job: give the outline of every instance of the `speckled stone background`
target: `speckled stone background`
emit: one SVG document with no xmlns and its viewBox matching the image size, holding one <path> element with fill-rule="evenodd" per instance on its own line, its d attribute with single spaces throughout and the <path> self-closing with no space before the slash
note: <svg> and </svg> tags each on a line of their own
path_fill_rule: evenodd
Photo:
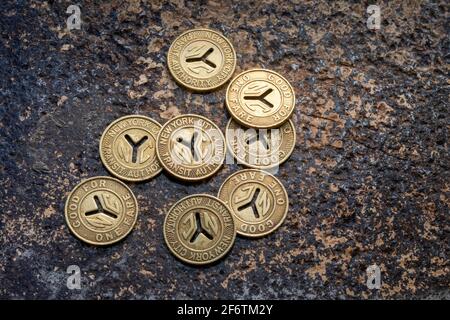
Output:
<svg viewBox="0 0 450 320">
<path fill-rule="evenodd" d="M 135 299 L 214 298 L 290 299 L 341 298 L 449 298 L 450 276 L 449 255 L 450 207 L 449 142 L 449 25 L 447 1 L 255 1 L 94 1 L 80 1 L 82 30 L 66 31 L 67 8 L 73 1 L 0 1 L 0 203 L 0 299 L 40 298 Z M 225 87 L 210 94 L 193 94 L 178 86 L 170 76 L 166 64 L 166 54 L 172 40 L 183 31 L 204 26 L 221 32 L 233 42 L 238 58 L 236 73 L 254 67 L 272 68 L 290 80 L 298 96 L 294 119 L 297 129 L 297 146 L 292 156 L 280 169 L 278 176 L 289 192 L 290 210 L 284 225 L 274 234 L 256 241 L 238 238 L 230 254 L 218 263 L 202 268 L 188 266 L 175 259 L 164 245 L 161 225 L 168 208 L 183 196 L 203 192 L 215 194 L 226 177 L 240 167 L 228 164 L 210 180 L 195 185 L 183 184 L 163 174 L 147 183 L 129 185 L 137 196 L 141 211 L 135 230 L 123 242 L 103 249 L 86 245 L 71 235 L 64 221 L 64 202 L 71 189 L 84 178 L 108 174 L 99 159 L 98 142 L 103 129 L 113 120 L 127 114 L 145 114 L 162 123 L 177 114 L 190 112 L 207 116 L 224 128 L 229 117 L 224 106 Z M 380 31 L 368 31 L 366 7 L 374 2 L 381 6 L 382 25 Z M 366 267 L 379 264 L 383 276 L 380 291 L 366 288 Z M 67 290 L 67 266 L 77 264 L 82 270 L 82 290 Z"/>
</svg>

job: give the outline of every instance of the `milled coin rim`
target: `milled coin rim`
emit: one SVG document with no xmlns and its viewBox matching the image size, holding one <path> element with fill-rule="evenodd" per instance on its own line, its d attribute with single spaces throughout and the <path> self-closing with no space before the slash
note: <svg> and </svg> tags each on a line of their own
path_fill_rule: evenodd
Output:
<svg viewBox="0 0 450 320">
<path fill-rule="evenodd" d="M 73 187 L 71 191 L 67 197 L 65 204 L 64 211 L 65 220 L 71 232 L 75 237 L 83 242 L 87 243 L 91 245 L 100 246 L 106 246 L 117 243 L 122 240 L 129 235 L 134 228 L 136 224 L 139 212 L 139 207 L 138 202 L 136 197 L 132 191 L 125 183 L 118 179 L 113 177 L 107 176 L 95 176 L 83 180 Z M 132 224 L 127 232 L 126 232 L 120 237 L 108 242 L 104 242 L 100 243 L 89 240 L 83 238 L 75 232 L 70 223 L 68 219 L 68 214 L 67 210 L 69 202 L 69 200 L 75 191 L 79 188 L 85 183 L 97 179 L 102 179 L 109 180 L 117 182 L 127 189 L 131 195 L 135 203 L 136 207 L 136 213 L 135 218 Z"/>
<path fill-rule="evenodd" d="M 222 201 L 226 203 L 230 210 L 235 220 L 235 225 L 236 233 L 241 236 L 249 238 L 260 238 L 268 235 L 274 232 L 279 229 L 286 219 L 289 208 L 289 197 L 286 189 L 283 184 L 278 178 L 271 174 L 263 170 L 255 169 L 244 169 L 237 171 L 226 178 L 224 182 L 221 185 L 217 194 L 217 197 Z M 231 207 L 231 203 L 229 207 L 227 201 L 220 199 L 220 194 L 225 184 L 236 175 L 244 172 L 255 172 L 262 173 L 269 176 L 273 178 L 280 184 L 286 198 L 287 202 L 286 208 L 281 219 L 270 231 L 256 234 L 249 234 L 239 230 L 236 222 L 237 218 L 234 217 L 235 215 L 234 211 Z"/>
<path fill-rule="evenodd" d="M 296 133 L 296 129 L 292 120 L 290 119 L 289 118 L 287 122 L 289 122 L 293 130 L 294 134 L 294 142 L 289 152 L 288 152 L 286 157 L 281 161 L 276 164 L 271 165 L 267 166 L 259 166 L 245 162 L 237 157 L 231 144 L 228 140 L 227 132 L 231 123 L 231 121 L 235 121 L 234 118 L 230 118 L 226 126 L 225 138 L 227 145 L 228 151 L 229 149 L 231 153 L 238 163 L 250 168 L 256 169 L 260 169 L 262 170 L 274 168 L 274 167 L 279 166 L 288 160 L 292 154 L 295 148 L 296 144 L 297 135 Z M 280 127 L 270 128 L 267 129 L 275 129 L 279 128 L 285 124 L 284 122 Z M 251 129 L 244 126 L 244 129 Z M 237 124 L 242 126 L 242 124 L 236 122 Z M 259 129 L 261 128 L 257 128 L 255 129 Z"/>
<path fill-rule="evenodd" d="M 188 264 L 195 265 L 205 265 L 213 263 L 221 259 L 231 252 L 231 251 L 234 246 L 237 234 L 236 229 L 236 223 L 232 211 L 226 203 L 217 197 L 207 194 L 202 193 L 200 194 L 195 194 L 184 197 L 171 206 L 166 215 L 164 220 L 163 227 L 163 234 L 165 243 L 171 253 L 178 259 Z M 185 258 L 176 253 L 168 243 L 168 241 L 165 230 L 165 226 L 170 213 L 178 204 L 187 199 L 195 197 L 200 197 L 198 196 L 210 198 L 217 201 L 223 205 L 227 209 L 231 216 L 234 228 L 233 236 L 230 247 L 220 255 L 211 260 L 204 262 L 193 261 Z"/>
<path fill-rule="evenodd" d="M 219 126 L 217 125 L 211 120 L 203 116 L 194 114 L 184 114 L 177 116 L 170 119 L 163 124 L 157 136 L 156 143 L 157 141 L 157 146 L 159 145 L 159 140 L 161 133 L 167 124 L 168 125 L 171 121 L 179 118 L 186 117 L 198 117 L 214 125 L 219 132 L 224 142 L 224 150 L 223 159 L 220 165 L 215 168 L 212 172 L 205 176 L 202 176 L 198 178 L 188 178 L 184 176 L 175 173 L 168 169 L 165 164 L 161 159 L 160 152 L 158 146 L 156 152 L 158 160 L 167 173 L 181 180 L 186 181 L 195 181 L 193 182 L 204 180 L 212 176 L 219 171 L 222 167 L 226 158 L 227 148 L 226 140 L 224 135 Z"/>
<path fill-rule="evenodd" d="M 226 36 L 221 33 L 217 31 L 206 28 L 194 28 L 196 29 L 191 29 L 184 32 L 175 38 L 172 42 L 167 53 L 167 63 L 169 71 L 171 75 L 180 86 L 184 87 L 193 91 L 200 92 L 207 92 L 212 91 L 219 88 L 229 81 L 232 78 L 236 68 L 237 61 L 237 57 L 235 49 L 230 40 Z M 175 75 L 173 71 L 169 62 L 169 56 L 173 46 L 178 39 L 187 34 L 191 32 L 195 32 L 196 31 L 206 31 L 214 33 L 225 39 L 225 40 L 230 46 L 232 50 L 234 59 L 234 63 L 231 71 L 228 77 L 222 80 L 219 84 L 212 87 L 204 88 L 200 88 L 189 85 L 182 82 Z"/>
<path fill-rule="evenodd" d="M 275 71 L 269 69 L 257 68 L 253 68 L 255 69 L 250 69 L 242 72 L 233 78 L 228 85 L 225 95 L 225 104 L 229 113 L 232 117 L 237 122 L 246 127 L 257 128 L 263 129 L 275 128 L 280 126 L 290 119 L 292 116 L 296 107 L 296 98 L 294 89 L 289 81 L 283 76 Z M 291 110 L 287 116 L 282 121 L 276 122 L 270 121 L 271 124 L 267 125 L 256 125 L 245 121 L 240 119 L 234 115 L 234 113 L 229 106 L 229 91 L 234 81 L 238 78 L 242 76 L 247 73 L 255 72 L 256 71 L 261 71 L 265 72 L 272 73 L 283 79 L 288 85 L 292 92 L 293 96 L 293 106 Z M 239 104 L 240 108 L 243 107 Z"/>
<path fill-rule="evenodd" d="M 160 169 L 155 172 L 154 174 L 149 177 L 141 178 L 132 178 L 124 177 L 119 175 L 110 168 L 107 164 L 102 153 L 101 147 L 105 136 L 109 129 L 114 125 L 119 122 L 129 118 L 139 118 L 147 120 L 159 126 L 159 130 L 161 130 L 162 126 L 159 122 L 149 117 L 142 115 L 127 115 L 119 118 L 110 123 L 104 130 L 100 138 L 99 145 L 99 152 L 102 164 L 107 170 L 111 174 L 115 177 L 121 180 L 129 182 L 142 182 L 147 181 L 155 177 L 162 172 L 162 167 L 160 164 Z M 156 159 L 159 162 L 158 156 Z M 156 138 L 155 141 L 156 143 Z M 157 146 L 156 147 L 157 150 Z"/>
</svg>

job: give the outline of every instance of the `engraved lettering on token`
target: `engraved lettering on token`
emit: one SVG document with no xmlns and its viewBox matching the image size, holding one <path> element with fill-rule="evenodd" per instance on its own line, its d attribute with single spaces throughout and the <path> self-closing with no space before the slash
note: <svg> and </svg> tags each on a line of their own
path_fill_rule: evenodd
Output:
<svg viewBox="0 0 450 320">
<path fill-rule="evenodd" d="M 208 195 L 191 195 L 177 202 L 169 211 L 165 219 L 163 230 L 166 243 L 172 253 L 177 257 L 183 261 L 192 264 L 207 264 L 222 258 L 230 250 L 234 243 L 236 233 L 234 221 L 229 208 L 221 201 L 215 197 Z"/>
<path fill-rule="evenodd" d="M 286 79 L 274 71 L 263 69 L 252 69 L 244 72 L 235 77 L 228 86 L 226 94 L 226 104 L 229 111 L 233 118 L 239 123 L 246 127 L 261 128 L 274 128 L 280 126 L 289 119 L 294 111 L 295 105 L 295 94 L 293 88 Z"/>
<path fill-rule="evenodd" d="M 231 118 L 226 127 L 226 141 L 228 148 L 236 159 L 241 163 L 249 167 L 261 169 L 269 169 L 277 166 L 286 161 L 293 152 L 296 142 L 296 131 L 293 123 L 290 119 L 280 127 L 269 129 L 263 129 L 245 128 Z"/>
<path fill-rule="evenodd" d="M 234 72 L 236 64 L 236 55 L 233 46 L 224 36 L 217 32 L 206 29 L 194 29 L 186 32 L 176 38 L 169 49 L 167 59 L 169 69 L 172 75 L 179 84 L 195 91 L 209 91 L 220 87 L 230 79 Z"/>
<path fill-rule="evenodd" d="M 260 170 L 252 169 L 246 169 L 237 172 L 228 177 L 224 182 L 219 190 L 218 197 L 228 205 L 235 219 L 237 233 L 244 236 L 251 237 L 258 237 L 266 235 L 273 232 L 282 224 L 286 217 L 288 209 L 288 196 L 284 187 L 280 181 L 272 175 Z"/>
<path fill-rule="evenodd" d="M 156 156 L 156 138 L 162 125 L 152 119 L 144 116 L 134 115 L 119 118 L 108 126 L 103 133 L 99 145 L 101 160 L 109 172 L 122 180 L 135 182 L 147 180 L 155 176 L 161 172 L 162 168 Z"/>
<path fill-rule="evenodd" d="M 121 240 L 131 231 L 137 219 L 138 209 L 137 201 L 131 190 L 122 182 L 114 178 L 101 176 L 88 179 L 82 182 L 75 187 L 67 199 L 65 209 L 65 217 L 69 228 L 76 237 L 90 244 L 99 245 L 108 245 Z"/>
<path fill-rule="evenodd" d="M 157 156 L 162 166 L 171 174 L 180 179 L 190 181 L 196 181 L 209 177 L 219 170 L 222 165 L 225 158 L 226 148 L 224 136 L 218 127 L 208 119 L 201 116 L 188 114 L 179 116 L 172 119 L 165 123 L 157 137 Z"/>
</svg>

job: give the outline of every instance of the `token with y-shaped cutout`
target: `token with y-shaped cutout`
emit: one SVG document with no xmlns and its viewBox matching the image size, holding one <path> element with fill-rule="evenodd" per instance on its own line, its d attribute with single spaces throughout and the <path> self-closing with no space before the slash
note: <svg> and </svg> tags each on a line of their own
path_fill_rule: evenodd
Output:
<svg viewBox="0 0 450 320">
<path fill-rule="evenodd" d="M 100 176 L 85 180 L 78 184 L 68 196 L 65 207 L 65 217 L 69 228 L 75 236 L 85 242 L 95 245 L 108 245 L 119 241 L 129 234 L 137 220 L 138 210 L 137 200 L 131 190 L 122 182 L 114 178 L 105 176 Z"/>
<path fill-rule="evenodd" d="M 147 180 L 157 175 L 162 169 L 156 155 L 156 137 L 160 130 L 161 125 L 151 118 L 139 115 L 131 115 L 117 119 L 106 128 L 101 137 L 99 148 L 101 160 L 110 173 L 123 180 L 136 182 Z"/>
<path fill-rule="evenodd" d="M 173 205 L 166 216 L 163 227 L 164 238 L 168 247 L 173 254 L 183 261 L 192 264 L 207 264 L 222 258 L 230 250 L 234 243 L 236 233 L 234 221 L 230 210 L 222 201 L 215 197 L 204 194 L 198 194 L 185 197 Z"/>
<path fill-rule="evenodd" d="M 292 120 L 288 120 L 278 128 L 264 129 L 245 128 L 238 123 L 233 119 L 230 119 L 227 125 L 225 134 L 227 146 L 235 158 L 242 164 L 249 167 L 266 170 L 275 168 L 288 159 L 293 152 L 296 142 L 296 132 Z"/>
<path fill-rule="evenodd" d="M 185 32 L 175 39 L 168 51 L 167 60 L 169 70 L 177 82 L 183 86 L 194 91 L 211 91 L 221 86 L 231 78 L 234 72 L 236 63 L 236 55 L 233 47 L 229 40 L 219 33 L 215 31 L 207 29 L 193 29 Z"/>
<path fill-rule="evenodd" d="M 263 69 L 254 69 L 243 72 L 234 78 L 230 83 L 227 89 L 226 96 L 226 104 L 229 111 L 232 116 L 236 121 L 244 126 L 252 128 L 272 128 L 279 127 L 289 119 L 294 111 L 295 105 L 295 94 L 293 89 L 289 82 L 282 76 L 274 71 Z"/>
<path fill-rule="evenodd" d="M 161 164 L 167 172 L 180 179 L 188 181 L 198 181 L 209 177 L 219 170 L 223 163 L 226 149 L 224 136 L 220 130 L 213 122 L 206 118 L 198 115 L 190 114 L 175 117 L 166 122 L 161 129 L 157 137 L 157 156 Z"/>
<path fill-rule="evenodd" d="M 251 237 L 258 237 L 266 235 L 273 232 L 282 224 L 286 217 L 288 209 L 288 195 L 282 183 L 274 176 L 264 171 L 253 169 L 246 169 L 237 172 L 228 177 L 224 182 L 219 190 L 218 197 L 227 204 L 231 211 L 235 220 L 237 233 L 244 236 Z"/>
</svg>

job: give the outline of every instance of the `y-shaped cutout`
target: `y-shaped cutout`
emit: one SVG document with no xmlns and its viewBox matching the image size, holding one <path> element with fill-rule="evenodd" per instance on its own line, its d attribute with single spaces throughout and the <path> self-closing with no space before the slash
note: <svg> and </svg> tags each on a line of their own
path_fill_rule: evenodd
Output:
<svg viewBox="0 0 450 320">
<path fill-rule="evenodd" d="M 201 233 L 202 234 L 211 241 L 213 239 L 213 237 L 208 231 L 203 228 L 201 221 L 200 213 L 199 212 L 195 212 L 196 230 L 190 240 L 191 243 L 195 242 L 195 241 Z"/>
<path fill-rule="evenodd" d="M 85 216 L 89 216 L 94 215 L 100 213 L 102 213 L 112 218 L 117 219 L 118 215 L 108 210 L 106 210 L 104 209 L 98 196 L 96 195 L 95 194 L 93 198 L 96 205 L 96 209 L 89 211 L 85 213 Z"/>
<path fill-rule="evenodd" d="M 147 140 L 148 140 L 148 136 L 146 136 L 142 137 L 136 144 L 133 140 L 130 136 L 131 135 L 126 134 L 125 137 L 125 138 L 127 141 L 131 146 L 133 150 L 132 153 L 132 163 L 136 163 L 137 161 L 137 155 L 139 147 Z"/>
<path fill-rule="evenodd" d="M 256 189 L 252 198 L 251 201 L 245 204 L 238 207 L 238 211 L 241 211 L 250 207 L 252 208 L 256 219 L 260 217 L 259 212 L 256 206 L 256 201 L 260 192 L 260 188 L 256 188 Z"/>
<path fill-rule="evenodd" d="M 270 150 L 271 138 L 271 129 L 266 130 L 266 134 L 264 144 L 266 150 Z M 259 133 L 259 130 L 256 131 L 256 136 L 246 139 L 246 142 L 249 146 L 251 142 L 259 141 L 259 140 L 261 137 Z"/>
<path fill-rule="evenodd" d="M 179 137 L 178 136 L 177 141 L 185 146 L 190 149 L 192 157 L 193 157 L 194 161 L 198 161 L 198 159 L 199 155 L 195 152 L 195 145 L 199 133 L 196 131 L 194 131 L 193 135 L 190 141 L 191 142 L 188 142 L 181 137 Z"/>
<path fill-rule="evenodd" d="M 216 68 L 216 66 L 214 63 L 207 59 L 208 57 L 214 50 L 213 48 L 209 48 L 201 57 L 187 58 L 186 61 L 188 63 L 197 62 L 201 61 L 213 68 Z"/>
<path fill-rule="evenodd" d="M 265 91 L 265 92 L 258 96 L 244 96 L 243 98 L 246 100 L 257 100 L 262 102 L 271 108 L 275 107 L 274 106 L 274 105 L 265 99 L 267 95 L 269 95 L 273 90 L 274 89 L 270 88 Z"/>
</svg>

